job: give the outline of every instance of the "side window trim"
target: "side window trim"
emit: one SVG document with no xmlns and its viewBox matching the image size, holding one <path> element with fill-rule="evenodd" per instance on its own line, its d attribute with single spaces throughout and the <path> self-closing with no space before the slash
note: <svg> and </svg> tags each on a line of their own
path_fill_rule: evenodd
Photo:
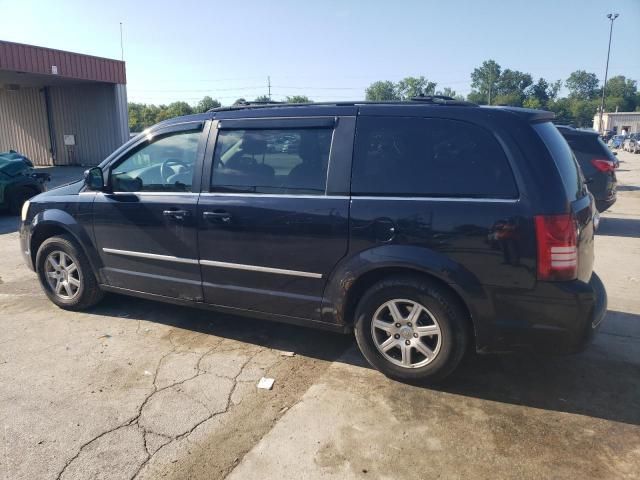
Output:
<svg viewBox="0 0 640 480">
<path fill-rule="evenodd" d="M 116 167 L 138 151 L 149 145 L 159 138 L 182 132 L 200 130 L 200 135 L 194 163 L 194 176 L 192 180 L 192 191 L 187 193 L 198 193 L 199 189 L 201 167 L 203 162 L 204 153 L 206 142 L 211 124 L 211 121 L 190 121 L 157 128 L 152 130 L 146 135 L 140 137 L 137 141 L 102 168 L 105 179 L 105 183 L 111 191 L 112 183 L 111 173 Z M 152 192 L 150 191 L 146 194 L 161 193 L 165 192 Z M 182 193 L 180 192 L 166 192 L 169 193 Z"/>
</svg>

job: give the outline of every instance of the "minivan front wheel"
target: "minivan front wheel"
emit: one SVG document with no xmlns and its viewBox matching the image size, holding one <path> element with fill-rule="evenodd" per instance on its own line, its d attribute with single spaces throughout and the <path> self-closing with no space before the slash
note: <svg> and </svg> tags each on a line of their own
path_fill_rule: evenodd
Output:
<svg viewBox="0 0 640 480">
<path fill-rule="evenodd" d="M 41 285 L 49 299 L 59 307 L 71 310 L 81 310 L 93 306 L 101 300 L 103 293 L 98 284 L 87 258 L 74 239 L 68 235 L 60 235 L 48 239 L 43 242 L 38 250 L 36 257 L 36 268 Z"/>
<path fill-rule="evenodd" d="M 362 298 L 357 308 L 355 326 L 356 339 L 361 351 L 370 364 L 391 378 L 407 381 L 438 381 L 454 370 L 464 355 L 468 340 L 466 313 L 457 300 L 448 290 L 424 278 L 408 276 L 385 279 L 371 287 Z"/>
</svg>

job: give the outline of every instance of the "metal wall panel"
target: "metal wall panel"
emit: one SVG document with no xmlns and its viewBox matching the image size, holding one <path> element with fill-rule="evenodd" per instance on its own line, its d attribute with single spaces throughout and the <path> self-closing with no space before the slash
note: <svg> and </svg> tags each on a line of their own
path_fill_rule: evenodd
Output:
<svg viewBox="0 0 640 480">
<path fill-rule="evenodd" d="M 127 140 L 122 123 L 121 104 L 122 94 L 117 95 L 117 86 L 110 84 L 83 84 L 66 87 L 49 87 L 51 107 L 52 129 L 55 137 L 56 155 L 56 165 L 68 165 L 72 164 L 95 165 L 99 163 L 123 143 Z M 64 141 L 64 135 L 75 135 L 75 146 L 65 146 Z"/>
<path fill-rule="evenodd" d="M 0 151 L 6 151 L 13 149 L 27 156 L 37 165 L 52 165 L 50 150 L 44 96 L 40 88 L 22 88 L 16 91 L 8 91 L 0 89 Z"/>
<path fill-rule="evenodd" d="M 49 75 L 53 74 L 52 67 L 57 66 L 57 76 L 78 79 L 105 82 L 116 84 L 126 84 L 125 63 L 122 61 L 35 46 L 3 41 L 0 40 L 0 70 L 6 70 Z"/>
</svg>

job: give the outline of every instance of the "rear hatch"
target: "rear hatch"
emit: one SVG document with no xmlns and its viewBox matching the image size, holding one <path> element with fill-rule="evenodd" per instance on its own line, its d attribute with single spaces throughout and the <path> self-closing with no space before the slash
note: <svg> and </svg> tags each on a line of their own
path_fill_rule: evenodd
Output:
<svg viewBox="0 0 640 480">
<path fill-rule="evenodd" d="M 593 193 L 597 200 L 608 201 L 615 199 L 616 193 L 617 181 L 615 173 L 615 169 L 619 162 L 610 150 L 597 134 L 574 130 L 569 132 L 562 131 L 563 135 L 569 144 L 584 174 L 589 190 Z"/>
<path fill-rule="evenodd" d="M 562 180 L 568 206 L 568 211 L 551 212 L 551 215 L 541 215 L 536 217 L 536 230 L 538 245 L 538 279 L 554 281 L 578 279 L 585 282 L 590 280 L 593 268 L 594 254 L 594 217 L 597 213 L 592 196 L 585 186 L 584 179 L 572 150 L 558 130 L 550 121 L 533 124 L 534 129 L 543 141 L 553 160 Z"/>
</svg>

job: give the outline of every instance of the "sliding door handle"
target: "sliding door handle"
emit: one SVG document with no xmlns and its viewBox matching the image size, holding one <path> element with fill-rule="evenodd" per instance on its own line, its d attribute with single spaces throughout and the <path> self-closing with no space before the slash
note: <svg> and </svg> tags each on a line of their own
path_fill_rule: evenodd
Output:
<svg viewBox="0 0 640 480">
<path fill-rule="evenodd" d="M 220 221 L 226 223 L 230 223 L 231 219 L 231 213 L 224 211 L 206 211 L 202 213 L 204 220 L 216 221 Z"/>
<path fill-rule="evenodd" d="M 169 209 L 162 212 L 163 216 L 171 218 L 171 219 L 181 221 L 190 216 L 191 214 L 188 210 L 174 209 Z"/>
</svg>

